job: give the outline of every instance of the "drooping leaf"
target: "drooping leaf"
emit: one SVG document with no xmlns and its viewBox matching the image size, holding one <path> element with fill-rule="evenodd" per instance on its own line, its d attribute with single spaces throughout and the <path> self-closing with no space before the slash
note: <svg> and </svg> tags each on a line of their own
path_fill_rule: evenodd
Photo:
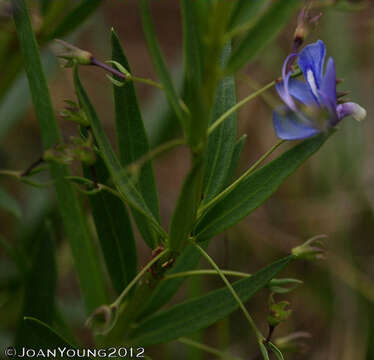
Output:
<svg viewBox="0 0 374 360">
<path fill-rule="evenodd" d="M 207 327 L 224 318 L 238 308 L 238 304 L 229 289 L 224 287 L 197 298 L 192 299 L 150 316 L 138 325 L 130 335 L 130 341 L 134 344 L 144 346 L 166 342 L 190 334 Z M 251 277 L 234 282 L 233 287 L 243 303 L 248 301 L 255 293 L 261 289 L 285 267 L 294 257 L 289 256 L 273 263 L 255 274 Z"/>
<path fill-rule="evenodd" d="M 196 219 L 197 208 L 200 200 L 198 197 L 200 193 L 203 167 L 203 163 L 201 160 L 195 163 L 186 178 L 179 196 L 176 207 L 173 214 L 170 229 L 169 246 L 172 251 L 180 251 L 190 235 L 193 229 Z"/>
<path fill-rule="evenodd" d="M 133 278 L 136 274 L 137 270 L 137 252 L 131 223 L 128 212 L 125 205 L 119 198 L 112 194 L 107 192 L 102 191 L 89 197 L 93 217 L 97 231 L 100 244 L 103 253 L 106 266 L 114 288 L 119 295 L 126 286 Z M 108 185 L 109 179 L 109 175 L 105 166 L 101 158 L 98 158 L 94 166 L 96 179 L 97 182 Z M 85 168 L 84 173 L 87 178 L 93 178 L 92 169 Z"/>
<path fill-rule="evenodd" d="M 73 257 L 86 307 L 89 312 L 100 305 L 106 302 L 106 294 L 103 276 L 97 254 L 93 246 L 84 214 L 74 188 L 65 178 L 69 173 L 65 166 L 51 164 L 50 168 L 56 191 L 58 205 L 66 232 L 71 246 Z M 39 54 L 38 47 L 24 0 L 12 0 L 13 14 L 18 37 L 25 62 L 25 68 L 28 79 L 36 116 L 40 126 L 44 150 L 50 148 L 60 140 L 60 135 L 50 97 Z M 82 257 L 86 261 L 81 261 Z"/>
<path fill-rule="evenodd" d="M 150 223 L 153 227 L 161 236 L 165 236 L 165 232 L 162 228 L 157 220 L 147 206 L 143 198 L 135 186 L 135 182 L 131 174 L 122 167 L 107 137 L 95 111 L 80 81 L 77 68 L 75 68 L 74 75 L 74 81 L 78 98 L 89 120 L 102 157 L 108 170 L 112 180 L 117 189 L 125 201 L 133 208 L 147 218 Z"/>
<path fill-rule="evenodd" d="M 140 5 L 143 29 L 154 66 L 155 66 L 156 71 L 170 104 L 183 127 L 185 128 L 185 114 L 182 108 L 176 91 L 173 84 L 160 48 L 156 36 L 156 32 L 153 24 L 152 24 L 149 4 L 149 0 L 140 0 Z"/>
<path fill-rule="evenodd" d="M 274 193 L 287 177 L 291 174 L 322 146 L 330 134 L 323 134 L 314 138 L 308 139 L 288 150 L 279 157 L 247 177 L 242 178 L 231 186 L 228 191 L 213 204 L 202 217 L 197 226 L 195 233 L 200 240 L 208 239 L 220 233 L 238 222 L 262 204 Z"/>
<path fill-rule="evenodd" d="M 282 0 L 280 1 L 275 1 L 271 7 L 261 16 L 254 26 L 250 28 L 250 29 L 239 44 L 233 51 L 227 65 L 227 72 L 234 73 L 247 63 L 253 59 L 268 43 L 272 41 L 282 28 L 289 22 L 289 18 L 293 15 L 295 11 L 301 4 L 299 0 Z"/>
<path fill-rule="evenodd" d="M 21 218 L 22 214 L 21 208 L 20 207 L 17 201 L 6 192 L 2 189 L 0 187 L 0 209 L 4 210 L 9 213 L 18 218 Z"/>
<path fill-rule="evenodd" d="M 203 203 L 208 202 L 223 189 L 230 167 L 235 146 L 237 134 L 237 116 L 235 112 L 229 117 L 209 136 L 207 148 L 207 160 L 204 176 L 204 196 Z M 234 76 L 227 76 L 221 80 L 217 87 L 211 125 L 224 113 L 236 104 L 236 90 Z M 224 49 L 221 61 L 223 67 L 231 53 L 231 45 L 227 44 Z"/>
<path fill-rule="evenodd" d="M 133 82 L 125 82 L 124 87 L 113 86 L 115 102 L 115 113 L 120 164 L 124 167 L 136 161 L 142 156 L 149 152 L 149 145 L 142 118 Z M 142 195 L 146 204 L 153 214 L 156 219 L 159 220 L 159 207 L 157 190 L 151 161 L 147 161 L 142 166 L 139 173 L 137 187 Z M 147 220 L 135 210 L 134 217 L 140 231 L 144 239 L 150 247 L 155 248 L 158 244 L 158 239 L 154 237 L 153 231 L 149 228 Z M 111 42 L 112 40 L 112 60 L 117 61 L 131 74 L 131 69 L 120 42 L 116 34 L 112 31 Z M 117 81 L 121 79 L 116 77 Z"/>
<path fill-rule="evenodd" d="M 16 344 L 20 346 L 35 345 L 30 343 L 30 335 L 24 325 L 23 317 L 28 316 L 35 317 L 48 324 L 52 325 L 55 309 L 56 301 L 55 297 L 57 277 L 57 273 L 55 255 L 55 248 L 50 226 L 45 225 L 33 245 L 38 247 L 34 253 L 31 268 L 26 272 L 25 282 L 24 301 L 23 305 L 22 316 L 16 337 Z"/>
</svg>

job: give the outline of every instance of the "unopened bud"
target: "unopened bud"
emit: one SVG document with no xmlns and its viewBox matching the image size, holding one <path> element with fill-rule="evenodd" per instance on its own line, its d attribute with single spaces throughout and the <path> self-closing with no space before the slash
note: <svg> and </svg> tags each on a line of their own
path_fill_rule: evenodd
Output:
<svg viewBox="0 0 374 360">
<path fill-rule="evenodd" d="M 310 239 L 303 244 L 299 246 L 292 249 L 292 254 L 298 258 L 306 259 L 310 260 L 319 259 L 323 259 L 325 250 L 323 246 L 324 245 L 322 241 L 319 240 L 328 236 L 324 235 L 319 235 Z"/>
<path fill-rule="evenodd" d="M 76 123 L 85 127 L 89 127 L 90 123 L 87 116 L 86 115 L 81 109 L 79 109 L 78 105 L 72 101 L 68 100 L 64 101 L 69 105 L 59 113 L 61 117 L 65 119 Z"/>
<path fill-rule="evenodd" d="M 285 301 L 282 301 L 278 303 L 277 304 L 274 300 L 273 293 L 270 297 L 269 306 L 270 314 L 267 319 L 269 324 L 273 328 L 277 326 L 282 322 L 286 321 L 288 319 L 292 312 L 292 310 L 286 308 L 289 306 L 289 302 Z"/>
<path fill-rule="evenodd" d="M 56 39 L 56 43 L 60 46 L 56 51 L 56 56 L 61 58 L 67 60 L 66 67 L 72 67 L 75 63 L 83 65 L 90 65 L 93 55 L 89 52 L 81 49 L 66 42 L 62 40 Z"/>
</svg>

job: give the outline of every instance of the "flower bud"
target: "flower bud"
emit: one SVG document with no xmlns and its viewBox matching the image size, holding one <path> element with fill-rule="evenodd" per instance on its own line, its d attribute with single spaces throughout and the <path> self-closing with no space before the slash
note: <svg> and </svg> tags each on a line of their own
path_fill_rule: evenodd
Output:
<svg viewBox="0 0 374 360">
<path fill-rule="evenodd" d="M 292 254 L 298 258 L 306 259 L 310 260 L 319 259 L 323 259 L 324 257 L 324 253 L 325 251 L 323 247 L 323 243 L 319 240 L 322 238 L 326 238 L 326 235 L 319 235 L 310 239 L 303 244 L 299 246 L 292 249 Z"/>
<path fill-rule="evenodd" d="M 66 67 L 70 67 L 77 63 L 83 65 L 90 65 L 93 56 L 90 52 L 83 50 L 68 43 L 62 40 L 56 39 L 55 42 L 61 46 L 56 50 L 56 55 L 61 58 L 67 60 Z"/>
</svg>

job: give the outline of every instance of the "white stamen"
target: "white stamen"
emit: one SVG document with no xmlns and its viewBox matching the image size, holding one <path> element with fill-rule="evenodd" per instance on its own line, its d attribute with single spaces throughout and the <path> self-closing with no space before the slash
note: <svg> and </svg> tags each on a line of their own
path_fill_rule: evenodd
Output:
<svg viewBox="0 0 374 360">
<path fill-rule="evenodd" d="M 310 68 L 307 72 L 307 80 L 309 84 L 314 95 L 318 98 L 318 97 L 317 87 L 314 75 L 311 69 Z"/>
<path fill-rule="evenodd" d="M 366 118 L 367 114 L 367 113 L 366 109 L 357 104 L 355 104 L 354 109 L 353 113 L 352 111 L 352 116 L 355 120 L 360 121 Z"/>
</svg>

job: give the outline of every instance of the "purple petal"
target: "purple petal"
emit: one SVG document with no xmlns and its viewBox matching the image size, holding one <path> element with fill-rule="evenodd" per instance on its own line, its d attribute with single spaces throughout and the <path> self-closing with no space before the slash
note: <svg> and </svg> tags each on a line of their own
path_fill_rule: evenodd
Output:
<svg viewBox="0 0 374 360">
<path fill-rule="evenodd" d="M 336 84 L 336 73 L 334 61 L 331 57 L 328 60 L 325 74 L 322 81 L 320 89 L 323 94 L 328 98 L 330 103 L 334 104 L 336 108 L 337 101 Z"/>
<path fill-rule="evenodd" d="M 303 82 L 296 79 L 291 79 L 289 82 L 289 91 L 290 95 L 305 105 L 318 105 L 308 85 L 307 85 Z"/>
<path fill-rule="evenodd" d="M 309 119 L 308 119 L 300 112 L 296 113 L 283 106 L 276 109 L 273 113 L 273 122 L 275 130 L 277 135 L 280 139 L 289 140 L 296 140 L 308 138 L 318 134 L 322 130 L 313 127 Z"/>
<path fill-rule="evenodd" d="M 365 109 L 359 105 L 355 103 L 351 102 L 348 102 L 343 104 L 339 104 L 336 109 L 337 111 L 338 118 L 341 119 L 345 117 L 350 116 L 354 117 L 357 121 L 361 121 L 362 120 L 366 117 L 367 113 Z"/>
<path fill-rule="evenodd" d="M 278 83 L 276 83 L 276 89 L 279 95 L 287 106 L 295 111 L 297 110 L 297 109 L 296 105 L 291 96 L 289 92 L 289 83 L 291 76 L 291 70 L 290 72 L 288 68 L 291 61 L 298 55 L 295 53 L 293 53 L 288 56 L 284 62 L 282 69 L 282 77 L 283 81 Z"/>
<path fill-rule="evenodd" d="M 326 53 L 326 48 L 324 43 L 320 39 L 317 42 L 309 45 L 304 48 L 301 52 L 299 56 L 298 63 L 303 73 L 306 80 L 311 88 L 312 92 L 316 95 L 316 89 L 319 89 L 322 81 L 323 73 L 323 66 Z"/>
</svg>

